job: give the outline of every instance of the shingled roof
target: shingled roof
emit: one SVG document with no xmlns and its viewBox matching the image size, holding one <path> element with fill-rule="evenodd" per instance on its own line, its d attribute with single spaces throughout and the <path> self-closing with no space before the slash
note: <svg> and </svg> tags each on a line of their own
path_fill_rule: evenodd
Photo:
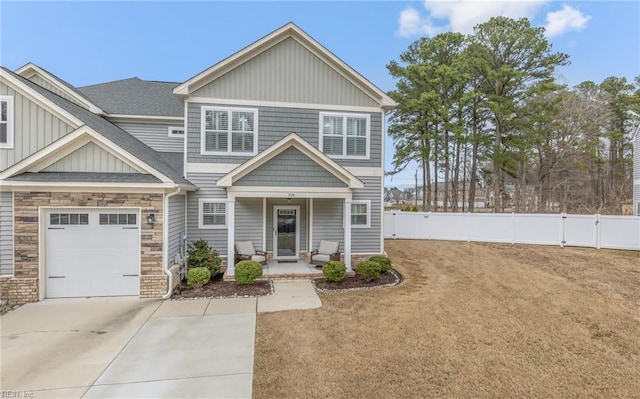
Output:
<svg viewBox="0 0 640 399">
<path fill-rule="evenodd" d="M 170 82 L 148 81 L 135 77 L 126 79 L 76 88 L 77 90 L 106 112 L 110 114 L 125 115 L 164 116 L 183 117 L 183 101 L 173 94 L 173 89 L 180 83 Z"/>
<path fill-rule="evenodd" d="M 119 127 L 105 119 L 81 107 L 34 83 L 18 75 L 3 66 L 2 69 L 64 110 L 77 118 L 89 127 L 109 140 L 120 147 L 125 149 L 134 156 L 143 162 L 175 182 L 179 184 L 195 187 L 192 183 L 187 180 L 166 161 L 163 157 L 150 147 Z"/>
</svg>

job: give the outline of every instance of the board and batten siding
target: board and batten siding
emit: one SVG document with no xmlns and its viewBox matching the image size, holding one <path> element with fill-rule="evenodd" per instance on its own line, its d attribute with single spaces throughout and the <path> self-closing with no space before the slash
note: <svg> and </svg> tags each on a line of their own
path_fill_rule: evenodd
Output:
<svg viewBox="0 0 640 399">
<path fill-rule="evenodd" d="M 296 108 L 276 107 L 248 107 L 258 109 L 258 152 L 261 152 L 292 132 L 296 133 L 313 146 L 319 149 L 320 124 L 320 112 L 332 112 L 334 111 Z M 225 107 L 224 104 L 210 104 L 188 103 L 187 144 L 187 162 L 194 163 L 242 163 L 248 160 L 252 156 L 220 155 L 201 155 L 201 112 L 202 106 L 216 106 Z M 335 111 L 337 113 L 345 113 L 366 114 L 370 116 L 370 159 L 333 159 L 342 166 L 365 167 L 382 167 L 382 149 L 383 143 L 382 130 L 383 122 L 381 112 L 374 112 L 370 113 Z"/>
<path fill-rule="evenodd" d="M 120 173 L 141 173 L 95 143 L 89 143 L 45 168 L 43 171 L 50 172 L 97 172 Z"/>
<path fill-rule="evenodd" d="M 307 250 L 307 240 L 308 223 L 307 218 L 306 199 L 293 199 L 288 202 L 286 198 L 269 198 L 267 201 L 267 216 L 266 220 L 267 232 L 266 238 L 267 244 L 267 251 L 273 251 L 273 240 L 276 226 L 274 226 L 274 207 L 279 205 L 284 206 L 300 206 L 300 215 L 299 219 L 300 225 L 295 227 L 300 230 L 300 253 Z"/>
<path fill-rule="evenodd" d="M 180 252 L 180 247 L 181 235 L 186 234 L 185 223 L 185 211 L 186 195 L 175 195 L 168 198 L 168 241 L 167 246 L 168 250 L 169 264 L 171 265 L 171 259 Z"/>
<path fill-rule="evenodd" d="M 263 208 L 263 198 L 236 198 L 235 205 L 235 241 L 252 241 L 255 250 L 263 250 L 263 233 L 264 229 Z M 267 234 L 272 230 L 267 227 Z"/>
<path fill-rule="evenodd" d="M 331 173 L 295 148 L 291 147 L 251 172 L 234 183 L 234 186 L 266 186 L 289 187 L 346 187 L 346 184 L 337 178 Z"/>
<path fill-rule="evenodd" d="M 182 122 L 177 122 L 173 124 L 132 123 L 117 122 L 115 124 L 155 150 L 159 152 L 178 152 L 182 153 L 184 150 L 184 137 L 168 137 L 168 130 L 169 126 L 176 127 L 184 126 Z"/>
<path fill-rule="evenodd" d="M 351 232 L 352 236 L 352 253 L 381 253 L 381 245 L 382 225 L 381 221 L 382 215 L 381 207 L 382 185 L 382 177 L 359 177 L 365 184 L 364 188 L 354 190 L 352 201 L 363 200 L 371 200 L 370 223 L 370 228 L 352 228 Z"/>
<path fill-rule="evenodd" d="M 13 192 L 8 192 L 0 191 L 0 275 L 12 275 L 13 273 L 13 223 Z"/>
<path fill-rule="evenodd" d="M 46 89 L 69 101 L 74 103 L 79 106 L 87 109 L 87 106 L 76 99 L 58 86 L 54 84 L 40 76 L 36 74 L 27 79 Z"/>
<path fill-rule="evenodd" d="M 294 39 L 288 38 L 279 43 L 194 92 L 191 96 L 198 97 L 223 98 L 249 100 L 290 102 L 355 106 L 378 106 L 378 103 Z"/>
<path fill-rule="evenodd" d="M 190 173 L 186 178 L 199 188 L 197 191 L 188 193 L 187 198 L 187 241 L 192 242 L 201 239 L 206 240 L 211 247 L 218 251 L 220 255 L 227 256 L 227 228 L 211 229 L 199 229 L 199 199 L 203 198 L 210 199 L 226 199 L 227 195 L 225 189 L 216 186 L 216 182 L 224 174 Z"/>
<path fill-rule="evenodd" d="M 12 149 L 0 148 L 0 171 L 4 170 L 45 147 L 74 130 L 73 126 L 68 124 L 5 83 L 0 81 L 0 95 L 13 97 L 13 111 L 14 145 Z"/>
</svg>

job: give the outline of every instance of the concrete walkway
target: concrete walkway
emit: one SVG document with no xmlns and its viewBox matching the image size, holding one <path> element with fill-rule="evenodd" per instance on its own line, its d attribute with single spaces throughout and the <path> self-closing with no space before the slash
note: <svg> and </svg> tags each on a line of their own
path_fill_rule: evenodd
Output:
<svg viewBox="0 0 640 399">
<path fill-rule="evenodd" d="M 256 313 L 286 310 L 319 308 L 321 303 L 310 281 L 274 281 L 274 295 L 256 298 L 210 299 L 166 301 L 129 298 L 105 298 L 50 300 L 23 306 L 2 317 L 2 345 L 1 384 L 3 390 L 21 390 L 33 392 L 35 397 L 104 398 L 137 397 L 172 398 L 178 397 L 251 398 L 252 390 Z"/>
</svg>

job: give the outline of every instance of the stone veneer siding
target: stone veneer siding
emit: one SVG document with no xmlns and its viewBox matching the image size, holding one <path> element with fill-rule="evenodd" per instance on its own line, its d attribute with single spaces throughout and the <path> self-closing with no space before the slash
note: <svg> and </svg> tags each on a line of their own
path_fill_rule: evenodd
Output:
<svg viewBox="0 0 640 399">
<path fill-rule="evenodd" d="M 167 292 L 167 277 L 163 272 L 163 194 L 83 193 L 45 192 L 14 192 L 14 276 L 10 278 L 0 278 L 0 298 L 16 303 L 35 302 L 39 297 L 39 260 L 38 255 L 39 241 L 38 232 L 40 207 L 130 207 L 141 208 L 141 253 L 140 298 L 160 297 Z M 156 222 L 152 227 L 144 223 L 145 215 L 151 212 L 156 215 Z"/>
</svg>

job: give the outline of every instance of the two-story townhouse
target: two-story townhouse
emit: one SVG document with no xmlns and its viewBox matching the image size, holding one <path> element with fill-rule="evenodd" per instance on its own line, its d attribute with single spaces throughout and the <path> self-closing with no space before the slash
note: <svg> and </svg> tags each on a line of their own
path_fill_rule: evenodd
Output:
<svg viewBox="0 0 640 399">
<path fill-rule="evenodd" d="M 339 241 L 346 265 L 350 269 L 353 259 L 383 252 L 382 213 L 385 114 L 396 104 L 387 95 L 293 24 L 288 24 L 277 30 L 176 87 L 173 92 L 184 99 L 186 130 L 186 178 L 198 186 L 198 190 L 188 197 L 188 237 L 206 239 L 224 255 L 233 254 L 235 241 L 249 240 L 276 259 L 301 258 L 319 246 L 320 240 Z M 226 274 L 233 275 L 232 261 Z"/>
<path fill-rule="evenodd" d="M 395 105 L 390 98 L 295 25 L 286 25 L 183 83 L 144 81 L 136 78 L 76 88 L 37 65 L 28 64 L 14 72 L 0 69 L 0 221 L 0 297 L 18 302 L 33 301 L 49 297 L 136 295 L 144 297 L 168 297 L 177 281 L 174 277 L 187 240 L 207 239 L 228 264 L 226 275 L 233 276 L 234 242 L 248 239 L 275 259 L 302 259 L 323 240 L 339 241 L 348 268 L 354 259 L 383 252 L 382 213 L 385 114 Z"/>
</svg>

